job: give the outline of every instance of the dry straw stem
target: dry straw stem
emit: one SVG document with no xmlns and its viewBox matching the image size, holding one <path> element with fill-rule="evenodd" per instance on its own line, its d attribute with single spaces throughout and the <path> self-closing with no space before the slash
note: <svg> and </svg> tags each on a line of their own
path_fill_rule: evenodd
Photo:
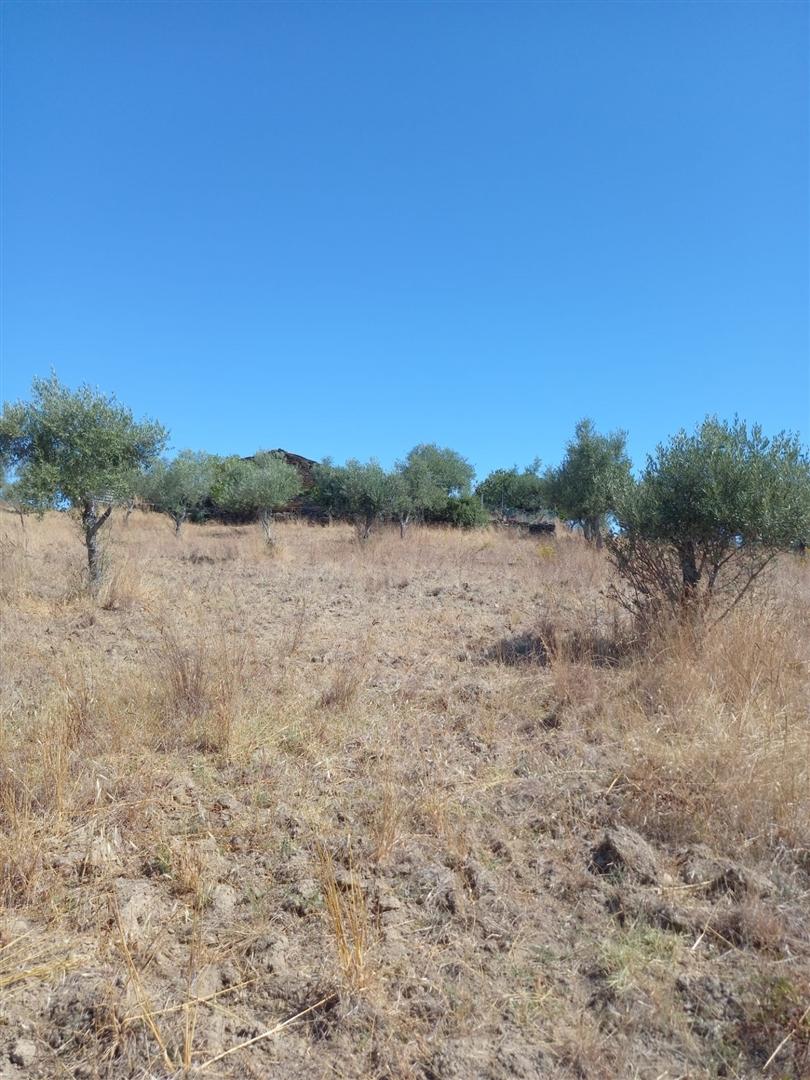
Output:
<svg viewBox="0 0 810 1080">
<path fill-rule="evenodd" d="M 165 1067 L 171 1072 L 175 1071 L 177 1067 L 170 1055 L 164 1039 L 156 1022 L 156 1014 L 149 997 L 144 988 L 128 944 L 117 902 L 114 898 L 110 902 L 113 915 L 118 932 L 120 946 L 137 996 L 141 1011 L 141 1016 L 155 1040 L 160 1050 Z"/>
<path fill-rule="evenodd" d="M 276 1025 L 272 1028 L 258 1035 L 224 1051 L 193 1068 L 195 1072 L 202 1072 L 223 1059 L 269 1038 L 299 1020 L 336 999 L 337 995 L 333 993 L 325 996 L 310 1006 Z"/>
<path fill-rule="evenodd" d="M 45 981 L 55 981 L 77 965 L 76 959 L 70 956 L 68 952 L 55 946 L 43 945 L 33 948 L 30 939 L 32 932 L 29 931 L 0 946 L 0 990 L 7 990 L 30 979 Z"/>
<path fill-rule="evenodd" d="M 333 859 L 326 847 L 320 841 L 316 846 L 320 878 L 325 908 L 334 937 L 340 967 L 348 987 L 353 991 L 362 990 L 367 984 L 370 974 L 368 966 L 369 931 L 369 920 L 364 891 L 358 881 L 350 861 L 348 883 L 344 889 L 338 883 Z"/>
<path fill-rule="evenodd" d="M 187 975 L 186 1000 L 183 1015 L 184 1022 L 181 1055 L 184 1069 L 188 1070 L 192 1063 L 192 1052 L 197 1022 L 199 1006 L 197 1000 L 192 995 L 192 988 L 197 971 L 200 946 L 200 903 L 195 903 L 193 924 L 188 958 Z"/>
<path fill-rule="evenodd" d="M 173 1005 L 151 1011 L 153 1017 L 166 1016 L 208 1004 L 245 987 L 253 984 L 258 980 L 251 978 L 202 996 L 194 996 Z M 140 1012 L 124 1017 L 124 1023 L 130 1023 L 143 1019 Z"/>
<path fill-rule="evenodd" d="M 403 792 L 390 777 L 380 784 L 380 793 L 378 802 L 373 810 L 370 828 L 373 842 L 372 857 L 375 862 L 382 863 L 388 860 L 401 839 L 406 809 Z"/>
<path fill-rule="evenodd" d="M 763 1072 L 768 1071 L 770 1067 L 795 1034 L 810 1016 L 810 1004 L 798 1020 L 773 1051 L 763 1067 Z"/>
</svg>

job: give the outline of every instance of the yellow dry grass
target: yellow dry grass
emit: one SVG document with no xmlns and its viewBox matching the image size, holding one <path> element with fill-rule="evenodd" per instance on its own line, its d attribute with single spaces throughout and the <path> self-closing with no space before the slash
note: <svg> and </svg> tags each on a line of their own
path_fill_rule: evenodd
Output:
<svg viewBox="0 0 810 1080">
<path fill-rule="evenodd" d="M 135 512 L 126 525 L 117 516 L 106 540 L 106 579 L 95 600 L 81 588 L 82 551 L 75 525 L 63 514 L 26 522 L 0 514 L 2 669 L 0 677 L 0 985 L 9 989 L 6 1024 L 38 1033 L 40 1075 L 157 1076 L 205 1068 L 208 1075 L 363 1076 L 667 1076 L 754 1075 L 777 1047 L 781 1075 L 798 1077 L 808 1061 L 804 1010 L 810 964 L 802 938 L 810 877 L 810 564 L 785 556 L 756 595 L 703 640 L 668 626 L 641 649 L 622 613 L 606 598 L 611 572 L 602 556 L 568 534 L 541 542 L 507 532 L 411 529 L 404 540 L 386 530 L 361 544 L 350 527 L 280 523 L 272 553 L 253 527 L 186 526 L 179 540 L 163 519 Z M 657 853 L 656 880 L 599 878 L 588 866 L 592 847 L 617 824 L 635 830 Z M 696 850 L 733 883 L 744 871 L 771 885 L 721 892 L 677 876 Z M 731 1001 L 706 1020 L 694 985 L 712 978 Z M 638 1020 L 638 1008 L 657 1011 L 652 1027 Z"/>
</svg>

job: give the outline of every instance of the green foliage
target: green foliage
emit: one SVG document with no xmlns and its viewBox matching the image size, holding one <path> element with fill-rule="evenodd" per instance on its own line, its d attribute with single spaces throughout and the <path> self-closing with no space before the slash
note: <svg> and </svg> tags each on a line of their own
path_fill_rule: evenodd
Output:
<svg viewBox="0 0 810 1080">
<path fill-rule="evenodd" d="M 202 452 L 184 450 L 173 461 L 157 461 L 144 476 L 141 483 L 141 494 L 153 509 L 170 517 L 174 523 L 177 534 L 186 518 L 199 513 L 210 499 L 215 477 L 218 458 Z"/>
<path fill-rule="evenodd" d="M 40 504 L 27 496 L 23 486 L 19 483 L 4 478 L 0 486 L 0 501 L 7 503 L 19 516 L 24 528 L 24 519 L 27 514 L 40 512 L 43 508 Z"/>
<path fill-rule="evenodd" d="M 331 517 L 340 515 L 342 502 L 342 468 L 334 464 L 331 458 L 325 458 L 322 462 L 315 466 L 313 470 L 314 486 L 309 494 L 312 501 Z"/>
<path fill-rule="evenodd" d="M 314 499 L 331 515 L 353 519 L 358 525 L 362 536 L 368 536 L 376 520 L 397 519 L 403 532 L 412 518 L 467 524 L 475 516 L 475 524 L 480 523 L 480 505 L 468 495 L 473 474 L 472 466 L 454 451 L 431 444 L 416 447 L 389 474 L 375 459 L 365 463 L 350 459 L 344 466 L 336 466 L 328 458 L 315 469 Z M 477 503 L 474 510 L 468 508 L 465 499 Z"/>
<path fill-rule="evenodd" d="M 353 516 L 362 516 L 368 523 L 385 514 L 390 504 L 391 489 L 388 475 L 376 460 L 372 460 L 365 464 L 351 458 L 345 465 L 342 476 L 341 491 L 345 512 Z"/>
<path fill-rule="evenodd" d="M 166 430 L 153 420 L 135 421 L 131 412 L 114 398 L 84 385 L 74 392 L 62 385 L 54 374 L 48 379 L 34 379 L 31 401 L 5 404 L 0 419 L 0 462 L 16 471 L 15 497 L 29 508 L 70 507 L 79 512 L 88 554 L 88 564 L 91 587 L 97 585 L 100 575 L 100 555 L 97 543 L 98 530 L 110 516 L 112 503 L 126 498 L 132 491 L 138 474 L 152 462 L 166 444 Z M 98 514 L 98 502 L 109 504 L 103 513 Z"/>
<path fill-rule="evenodd" d="M 412 493 L 422 508 L 429 509 L 432 502 L 437 502 L 444 497 L 469 495 L 474 474 L 473 466 L 456 451 L 433 444 L 419 444 L 410 451 L 404 462 L 398 464 L 397 469 L 405 478 Z"/>
<path fill-rule="evenodd" d="M 400 524 L 401 535 L 404 535 L 407 526 L 415 515 L 423 515 L 423 496 L 419 489 L 412 484 L 412 478 L 398 468 L 388 476 L 388 511 Z"/>
<path fill-rule="evenodd" d="M 614 513 L 625 492 L 632 487 L 631 463 L 626 451 L 626 432 L 618 431 L 605 435 L 598 434 L 591 419 L 583 419 L 576 426 L 574 439 L 569 442 L 563 462 L 558 468 L 548 470 L 545 476 L 546 491 L 549 508 L 560 518 L 580 524 L 587 538 L 602 542 L 607 517 Z"/>
<path fill-rule="evenodd" d="M 387 516 L 391 512 L 394 495 L 394 487 L 391 478 L 376 460 L 363 463 L 351 458 L 344 466 L 336 466 L 327 460 L 315 470 L 315 497 L 330 514 L 353 519 L 361 529 L 362 537 L 368 537 L 376 520 Z"/>
<path fill-rule="evenodd" d="M 402 532 L 411 519 L 448 520 L 448 505 L 454 499 L 468 496 L 474 472 L 472 466 L 456 451 L 433 444 L 420 444 L 411 450 L 404 461 L 398 462 L 389 479 L 392 513 L 399 520 Z"/>
<path fill-rule="evenodd" d="M 92 500 L 120 499 L 129 494 L 136 474 L 151 463 L 165 445 L 166 430 L 152 420 L 135 421 L 130 410 L 118 403 L 114 396 L 106 396 L 85 385 L 74 392 L 63 386 L 53 374 L 49 379 L 35 379 L 32 386 L 32 401 L 5 404 L 0 422 L 0 460 L 17 471 L 17 490 L 31 504 L 43 509 L 63 505 L 80 508 Z"/>
<path fill-rule="evenodd" d="M 213 502 L 227 513 L 254 517 L 258 516 L 264 530 L 266 539 L 270 542 L 270 528 L 272 512 L 295 498 L 301 492 L 301 480 L 297 469 L 286 462 L 281 455 L 264 452 L 259 452 L 251 459 L 227 458 L 218 463 L 211 494 Z"/>
<path fill-rule="evenodd" d="M 490 511 L 502 515 L 512 515 L 517 512 L 538 513 L 544 510 L 548 504 L 547 486 L 543 477 L 539 474 L 540 462 L 537 458 L 531 465 L 520 471 L 515 467 L 508 469 L 499 469 L 492 472 L 476 488 L 476 494 Z"/>
<path fill-rule="evenodd" d="M 485 526 L 490 523 L 490 515 L 477 496 L 467 494 L 448 498 L 441 516 L 436 515 L 435 520 L 441 520 L 454 526 L 467 529 Z"/>
<path fill-rule="evenodd" d="M 622 532 L 609 543 L 613 562 L 632 586 L 637 603 L 647 601 L 680 604 L 695 597 L 724 593 L 732 607 L 778 552 L 787 549 L 810 533 L 810 459 L 796 436 L 782 433 L 769 440 L 757 425 L 750 428 L 738 418 L 729 424 L 710 416 L 690 435 L 682 430 L 650 456 L 637 486 L 627 490 L 617 510 Z"/>
</svg>

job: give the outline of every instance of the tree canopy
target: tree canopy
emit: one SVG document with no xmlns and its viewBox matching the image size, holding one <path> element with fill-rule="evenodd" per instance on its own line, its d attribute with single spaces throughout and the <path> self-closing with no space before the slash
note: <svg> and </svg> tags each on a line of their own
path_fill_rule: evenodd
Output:
<svg viewBox="0 0 810 1080">
<path fill-rule="evenodd" d="M 0 461 L 16 471 L 15 490 L 17 498 L 31 508 L 68 507 L 79 511 L 88 555 L 88 566 L 91 585 L 96 586 L 100 576 L 100 554 L 96 538 L 100 528 L 109 517 L 113 503 L 128 496 L 139 472 L 149 466 L 165 447 L 167 431 L 153 419 L 135 420 L 131 411 L 117 401 L 113 395 L 105 395 L 84 384 L 73 392 L 54 376 L 33 380 L 31 401 L 5 404 L 0 419 Z M 97 512 L 99 503 L 107 505 L 102 513 Z"/>
<path fill-rule="evenodd" d="M 416 447 L 388 473 L 374 458 L 365 464 L 353 458 L 340 467 L 327 458 L 315 471 L 315 500 L 331 515 L 353 518 L 361 530 L 361 535 L 367 538 L 377 520 L 398 520 L 402 536 L 412 518 L 460 524 L 481 523 L 480 502 L 471 511 L 468 506 L 473 467 L 457 452 L 431 444 L 423 444 Z"/>
<path fill-rule="evenodd" d="M 281 455 L 267 452 L 258 452 L 252 459 L 228 458 L 219 464 L 212 491 L 212 497 L 217 506 L 231 513 L 258 516 L 268 543 L 272 543 L 271 524 L 273 511 L 293 500 L 301 492 L 301 480 L 297 469 L 285 461 Z"/>
<path fill-rule="evenodd" d="M 355 459 L 350 459 L 341 467 L 327 463 L 320 467 L 317 473 L 319 489 L 329 501 L 330 512 L 352 518 L 356 521 L 363 537 L 368 537 L 376 520 L 390 513 L 393 497 L 393 490 L 390 476 L 375 459 L 363 463 Z"/>
<path fill-rule="evenodd" d="M 0 422 L 0 458 L 16 471 L 19 490 L 33 503 L 45 508 L 62 505 L 80 507 L 90 500 L 110 501 L 126 496 L 130 491 L 135 474 L 149 465 L 165 446 L 167 434 L 161 424 L 149 419 L 136 422 L 130 409 L 119 403 L 113 395 L 104 395 L 85 384 L 72 392 L 53 375 L 47 379 L 34 379 L 31 401 L 5 404 Z"/>
<path fill-rule="evenodd" d="M 406 477 L 410 488 L 423 505 L 427 506 L 430 501 L 440 502 L 448 497 L 469 495 L 475 469 L 459 452 L 430 443 L 416 445 L 396 468 Z"/>
<path fill-rule="evenodd" d="M 605 435 L 598 433 L 591 419 L 583 419 L 577 423 L 574 438 L 568 443 L 565 456 L 559 467 L 548 470 L 545 475 L 546 491 L 549 506 L 559 518 L 581 525 L 587 539 L 601 543 L 607 516 L 614 512 L 625 490 L 632 485 L 631 463 L 626 451 L 626 432 L 616 431 Z"/>
<path fill-rule="evenodd" d="M 537 458 L 532 464 L 521 471 L 515 466 L 510 469 L 498 469 L 489 474 L 476 488 L 476 493 L 482 500 L 485 507 L 494 513 L 507 516 L 520 512 L 534 514 L 545 510 L 548 505 L 547 485 L 540 473 L 540 462 Z"/>
<path fill-rule="evenodd" d="M 723 591 L 734 604 L 776 554 L 810 535 L 810 458 L 794 434 L 780 433 L 769 440 L 760 429 L 736 418 L 731 424 L 709 416 L 691 435 L 682 430 L 650 456 L 637 485 L 627 489 L 617 511 L 622 531 L 610 545 L 615 563 L 640 596 L 660 596 L 674 604 Z"/>
<path fill-rule="evenodd" d="M 210 499 L 215 478 L 218 459 L 208 453 L 183 450 L 171 461 L 158 460 L 143 477 L 141 484 L 142 495 L 153 509 L 170 517 L 175 525 L 175 531 L 179 534 L 182 525 L 187 518 L 202 509 Z"/>
</svg>

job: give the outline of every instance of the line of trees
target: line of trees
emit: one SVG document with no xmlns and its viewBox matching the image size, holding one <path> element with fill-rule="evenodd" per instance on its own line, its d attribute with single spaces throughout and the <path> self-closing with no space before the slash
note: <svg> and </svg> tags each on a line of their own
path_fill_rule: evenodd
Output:
<svg viewBox="0 0 810 1080">
<path fill-rule="evenodd" d="M 539 459 L 524 469 L 496 469 L 473 490 L 474 468 L 459 452 L 432 444 L 419 444 L 389 472 L 375 460 L 337 465 L 328 459 L 316 467 L 305 498 L 330 518 L 352 519 L 364 540 L 381 520 L 398 523 L 403 538 L 412 521 L 473 527 L 520 514 L 551 514 L 581 529 L 587 541 L 606 550 L 622 581 L 620 600 L 637 613 L 669 609 L 692 610 L 720 595 L 727 610 L 738 602 L 780 550 L 804 544 L 810 532 L 810 457 L 795 435 L 782 433 L 769 440 L 759 427 L 709 417 L 691 434 L 682 431 L 656 448 L 638 477 L 634 477 L 623 431 L 600 434 L 591 420 L 580 420 L 559 466 L 542 471 Z M 84 386 L 73 392 L 52 377 L 34 380 L 30 400 L 5 404 L 0 419 L 0 467 L 15 478 L 3 484 L 3 495 L 21 515 L 58 506 L 75 512 L 85 542 L 90 587 L 97 588 L 102 572 L 99 534 L 116 504 L 131 508 L 137 500 L 170 518 L 178 535 L 185 521 L 226 514 L 260 522 L 268 544 L 273 544 L 272 515 L 302 494 L 302 474 L 281 455 L 261 451 L 248 460 L 185 450 L 170 459 L 163 457 L 169 433 L 153 419 L 138 420 L 114 398 Z"/>
<path fill-rule="evenodd" d="M 397 521 L 402 536 L 413 521 L 474 525 L 489 523 L 489 515 L 471 491 L 474 472 L 471 464 L 455 451 L 430 444 L 415 447 L 393 470 L 387 471 L 374 459 L 366 463 L 352 459 L 339 466 L 328 459 L 313 468 L 312 482 L 304 492 L 301 473 L 280 454 L 262 451 L 250 458 L 227 458 L 184 450 L 172 460 L 158 459 L 135 479 L 135 491 L 142 504 L 171 518 L 178 535 L 185 521 L 223 517 L 260 521 L 267 543 L 272 543 L 273 512 L 288 506 L 305 493 L 307 506 L 318 510 L 328 519 L 353 520 L 362 539 L 367 539 L 378 522 Z"/>
<path fill-rule="evenodd" d="M 433 444 L 419 444 L 402 460 L 388 473 L 375 459 L 365 463 L 350 459 L 341 467 L 327 460 L 314 470 L 315 485 L 309 497 L 330 517 L 354 519 L 361 539 L 368 538 L 375 524 L 382 521 L 397 521 L 403 538 L 411 522 L 443 523 L 468 527 L 487 524 L 490 519 L 480 500 L 471 494 L 474 467 L 456 451 Z"/>
</svg>

